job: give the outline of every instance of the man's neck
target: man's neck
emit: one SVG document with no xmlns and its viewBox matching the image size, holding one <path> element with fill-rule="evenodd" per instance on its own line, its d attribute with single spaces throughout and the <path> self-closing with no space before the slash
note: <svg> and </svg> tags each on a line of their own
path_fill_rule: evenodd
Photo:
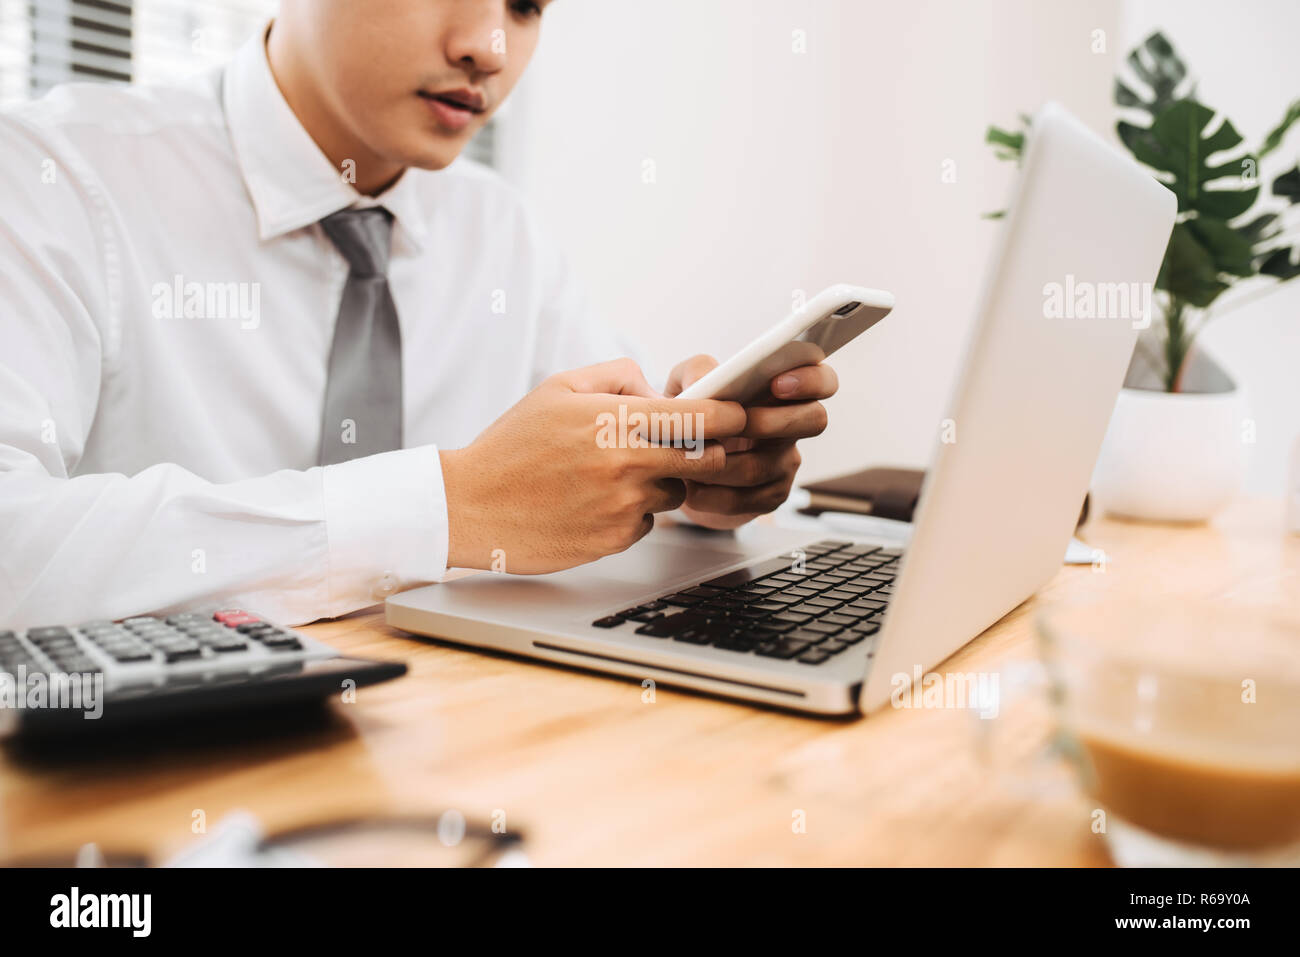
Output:
<svg viewBox="0 0 1300 957">
<path fill-rule="evenodd" d="M 349 174 L 349 181 L 359 193 L 371 196 L 379 195 L 395 183 L 404 172 L 404 167 L 382 158 L 359 139 L 349 133 L 340 119 L 333 113 L 314 82 L 306 65 L 300 58 L 283 30 L 276 30 L 273 22 L 265 42 L 265 48 L 273 79 L 298 121 L 341 176 Z"/>
</svg>

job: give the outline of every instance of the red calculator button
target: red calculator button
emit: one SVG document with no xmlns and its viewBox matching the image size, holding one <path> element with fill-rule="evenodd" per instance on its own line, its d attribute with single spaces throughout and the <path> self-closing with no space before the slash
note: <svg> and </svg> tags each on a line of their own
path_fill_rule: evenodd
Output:
<svg viewBox="0 0 1300 957">
<path fill-rule="evenodd" d="M 259 618 L 244 611 L 235 609 L 237 610 L 230 610 L 220 611 L 214 614 L 213 618 L 227 626 L 232 627 L 242 624 L 260 622 Z"/>
</svg>

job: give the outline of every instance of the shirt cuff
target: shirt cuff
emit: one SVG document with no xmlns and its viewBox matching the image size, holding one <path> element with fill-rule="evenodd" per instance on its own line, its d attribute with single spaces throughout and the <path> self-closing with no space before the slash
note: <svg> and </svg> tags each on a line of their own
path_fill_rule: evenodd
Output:
<svg viewBox="0 0 1300 957">
<path fill-rule="evenodd" d="M 323 467 L 323 496 L 328 548 L 328 614 L 335 616 L 380 602 L 400 590 L 440 580 L 446 572 L 449 526 L 441 463 L 435 446 L 431 445 L 368 456 Z"/>
</svg>

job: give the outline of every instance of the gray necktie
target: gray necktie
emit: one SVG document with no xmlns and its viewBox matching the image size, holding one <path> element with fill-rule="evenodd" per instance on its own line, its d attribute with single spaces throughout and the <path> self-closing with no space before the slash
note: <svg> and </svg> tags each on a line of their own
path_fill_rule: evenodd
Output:
<svg viewBox="0 0 1300 957">
<path fill-rule="evenodd" d="M 319 464 L 327 465 L 402 447 L 402 393 L 401 336 L 396 309 L 386 276 L 390 249 L 392 215 L 382 207 L 342 210 L 321 220 L 323 229 L 351 267 L 338 312 L 329 360 Z"/>
</svg>

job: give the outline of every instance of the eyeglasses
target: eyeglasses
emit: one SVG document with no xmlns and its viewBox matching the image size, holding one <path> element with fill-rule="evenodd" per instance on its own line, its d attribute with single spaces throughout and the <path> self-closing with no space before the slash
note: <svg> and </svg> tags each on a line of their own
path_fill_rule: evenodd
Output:
<svg viewBox="0 0 1300 957">
<path fill-rule="evenodd" d="M 172 867 L 530 867 L 523 849 L 523 835 L 517 831 L 504 832 L 492 824 L 469 821 L 459 812 L 453 810 L 425 815 L 361 816 L 292 828 L 265 837 L 253 816 L 241 812 L 224 817 L 212 834 L 161 864 L 140 853 L 101 850 L 97 845 L 88 844 L 69 854 L 3 861 L 4 867 L 107 867 L 111 868 Z"/>
</svg>

